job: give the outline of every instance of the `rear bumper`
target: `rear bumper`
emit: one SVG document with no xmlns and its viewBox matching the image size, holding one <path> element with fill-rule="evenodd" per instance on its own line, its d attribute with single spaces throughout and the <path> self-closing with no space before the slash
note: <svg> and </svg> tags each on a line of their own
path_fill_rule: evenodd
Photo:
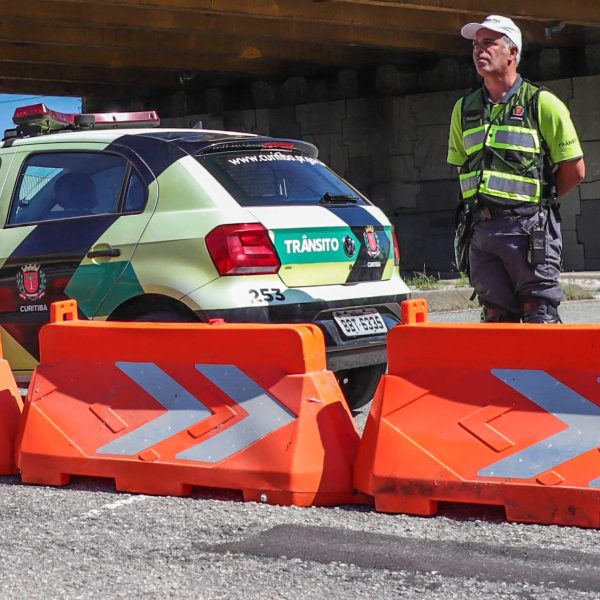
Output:
<svg viewBox="0 0 600 600">
<path fill-rule="evenodd" d="M 408 298 L 410 294 L 399 294 L 399 295 L 365 299 L 347 300 L 336 302 L 315 301 L 308 303 L 288 304 L 275 306 L 249 307 L 215 311 L 204 311 L 198 315 L 204 320 L 212 318 L 221 318 L 228 322 L 289 323 L 312 323 L 318 325 L 323 332 L 325 339 L 328 369 L 335 371 L 384 363 L 387 359 L 386 352 L 386 335 L 361 336 L 356 338 L 349 338 L 340 331 L 333 318 L 333 312 L 340 309 L 373 308 L 380 313 L 388 330 L 401 322 L 400 303 Z"/>
<path fill-rule="evenodd" d="M 337 371 L 359 367 L 387 363 L 387 352 L 385 338 L 382 341 L 373 343 L 367 346 L 354 346 L 350 348 L 343 347 L 332 347 L 327 349 L 327 368 L 332 371 Z"/>
<path fill-rule="evenodd" d="M 383 363 L 387 362 L 387 352 L 386 348 L 387 334 L 364 336 L 349 338 L 340 331 L 333 318 L 334 309 L 328 309 L 319 313 L 314 321 L 323 331 L 325 336 L 327 355 L 327 365 L 329 369 L 334 371 Z M 379 312 L 389 330 L 401 321 L 399 302 L 391 303 L 362 305 L 361 308 L 374 308 Z"/>
</svg>

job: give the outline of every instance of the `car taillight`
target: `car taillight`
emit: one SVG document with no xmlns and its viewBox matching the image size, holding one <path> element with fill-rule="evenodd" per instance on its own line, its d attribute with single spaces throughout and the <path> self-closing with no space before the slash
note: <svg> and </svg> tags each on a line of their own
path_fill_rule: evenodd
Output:
<svg viewBox="0 0 600 600">
<path fill-rule="evenodd" d="M 400 249 L 397 237 L 395 231 L 394 227 L 392 227 L 392 234 L 394 253 L 394 264 L 395 266 L 399 266 L 400 262 Z"/>
<path fill-rule="evenodd" d="M 267 229 L 262 224 L 229 224 L 220 226 L 214 229 L 206 236 L 205 241 L 210 255 L 220 275 L 237 275 L 270 274 L 277 273 L 280 267 L 280 261 L 276 251 L 269 237 Z"/>
</svg>

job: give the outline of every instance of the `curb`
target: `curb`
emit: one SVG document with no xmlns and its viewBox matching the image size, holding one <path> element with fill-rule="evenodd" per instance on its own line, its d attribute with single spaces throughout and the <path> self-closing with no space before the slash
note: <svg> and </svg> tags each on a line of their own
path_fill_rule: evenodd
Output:
<svg viewBox="0 0 600 600">
<path fill-rule="evenodd" d="M 474 309 L 479 307 L 478 299 L 470 300 L 473 293 L 473 288 L 469 287 L 462 287 L 458 288 L 453 288 L 437 290 L 418 290 L 420 289 L 411 290 L 411 298 L 423 298 L 427 300 L 429 312 L 439 312 Z"/>
<path fill-rule="evenodd" d="M 440 284 L 443 288 L 423 290 L 418 288 L 411 288 L 411 298 L 423 298 L 427 300 L 429 312 L 439 312 L 478 309 L 479 304 L 476 298 L 472 300 L 473 288 L 469 286 L 456 286 L 457 280 L 449 280 Z M 574 273 L 562 274 L 559 280 L 568 301 L 585 300 L 600 298 L 600 272 L 578 274 Z"/>
</svg>

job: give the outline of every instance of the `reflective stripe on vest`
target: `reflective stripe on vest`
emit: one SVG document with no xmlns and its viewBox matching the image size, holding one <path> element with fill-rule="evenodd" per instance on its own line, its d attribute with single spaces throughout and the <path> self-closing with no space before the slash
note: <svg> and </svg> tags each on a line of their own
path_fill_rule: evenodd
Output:
<svg viewBox="0 0 600 600">
<path fill-rule="evenodd" d="M 486 146 L 499 149 L 506 149 L 529 152 L 535 154 L 540 154 L 540 146 L 538 132 L 535 130 L 522 127 L 492 125 L 488 127 L 484 125 L 468 130 L 463 133 L 463 141 L 466 153 L 469 156 L 482 149 L 485 141 Z M 486 141 L 486 131 L 488 136 Z"/>
<path fill-rule="evenodd" d="M 459 180 L 463 199 L 467 199 L 474 196 L 477 190 L 478 183 L 479 179 L 479 173 L 468 173 L 459 175 Z"/>
<path fill-rule="evenodd" d="M 467 199 L 473 197 L 477 193 L 523 202 L 539 202 L 541 197 L 541 186 L 537 179 L 502 173 L 488 170 L 483 172 L 471 172 L 459 175 L 459 178 L 463 199 Z"/>
<path fill-rule="evenodd" d="M 486 134 L 487 126 L 483 125 L 463 132 L 463 141 L 465 150 L 468 156 L 482 149 Z"/>
<path fill-rule="evenodd" d="M 488 145 L 498 148 L 529 152 L 538 154 L 540 151 L 540 147 L 538 131 L 521 127 L 505 126 L 498 127 L 492 127 L 488 141 Z"/>
<path fill-rule="evenodd" d="M 502 198 L 525 202 L 539 202 L 541 195 L 541 186 L 539 180 L 520 176 L 492 171 L 484 171 L 479 189 L 480 193 L 487 194 Z"/>
</svg>

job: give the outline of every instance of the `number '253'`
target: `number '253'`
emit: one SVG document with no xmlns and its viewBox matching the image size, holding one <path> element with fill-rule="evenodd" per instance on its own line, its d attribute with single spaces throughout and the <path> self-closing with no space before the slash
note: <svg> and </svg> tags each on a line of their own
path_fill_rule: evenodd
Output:
<svg viewBox="0 0 600 600">
<path fill-rule="evenodd" d="M 279 288 L 262 288 L 260 289 L 250 289 L 249 292 L 252 302 L 264 302 L 283 301 L 285 300 L 285 296 Z"/>
</svg>

